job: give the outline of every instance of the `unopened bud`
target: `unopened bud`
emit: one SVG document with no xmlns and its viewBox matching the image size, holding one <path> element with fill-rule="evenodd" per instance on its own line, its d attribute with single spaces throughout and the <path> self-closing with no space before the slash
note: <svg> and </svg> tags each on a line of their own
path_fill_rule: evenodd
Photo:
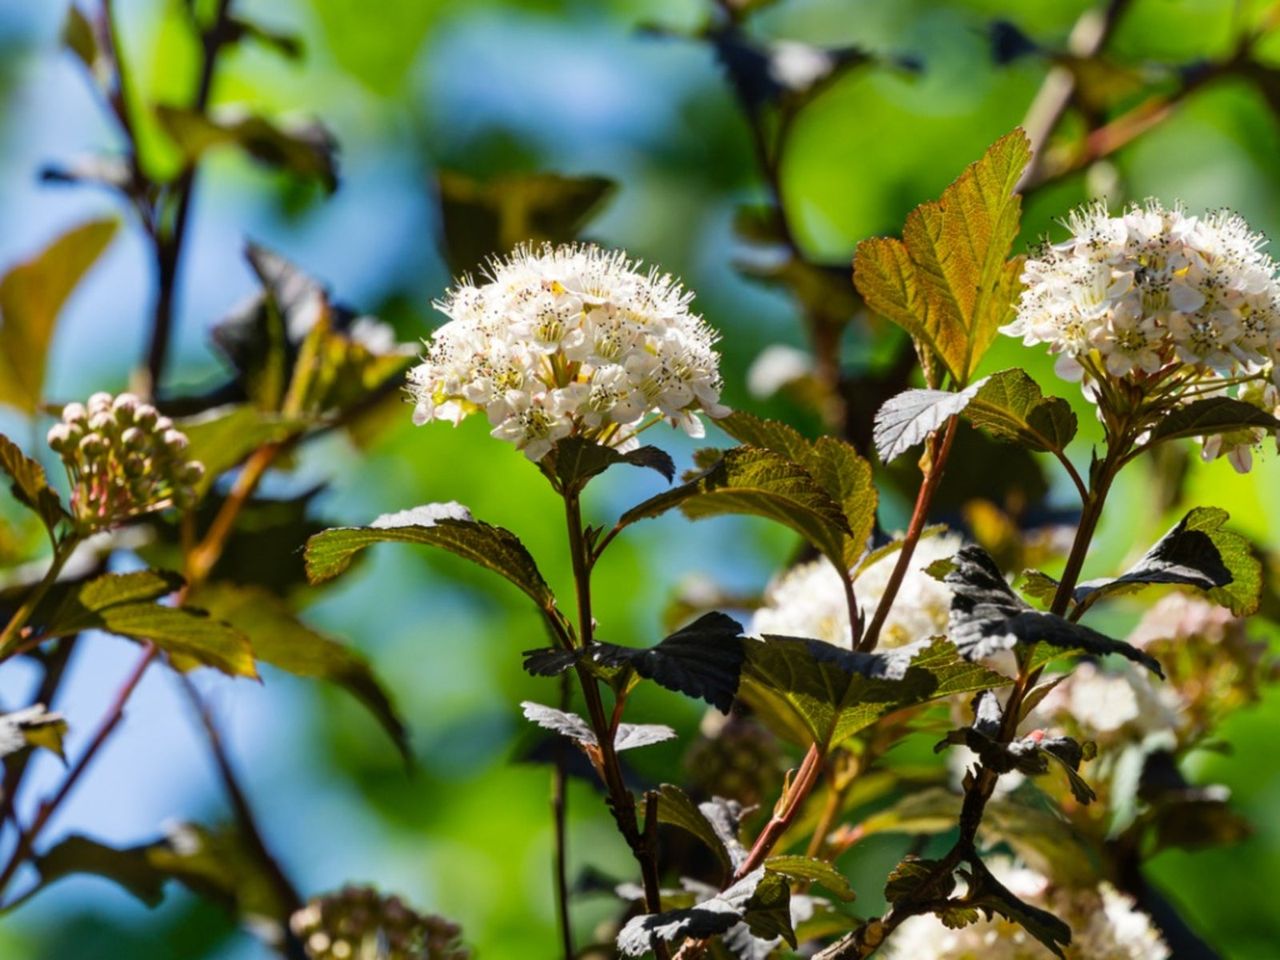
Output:
<svg viewBox="0 0 1280 960">
<path fill-rule="evenodd" d="M 79 448 L 80 454 L 88 460 L 94 459 L 100 456 L 106 449 L 106 445 L 102 436 L 96 433 L 88 433 L 79 441 Z"/>
<path fill-rule="evenodd" d="M 50 428 L 47 435 L 47 442 L 50 448 L 56 452 L 61 453 L 69 446 L 72 438 L 72 433 L 70 427 L 64 423 L 59 423 Z"/>
<path fill-rule="evenodd" d="M 154 428 L 159 417 L 158 412 L 155 407 L 149 404 L 143 403 L 135 409 L 133 417 L 135 423 L 141 428 L 145 430 L 150 430 Z"/>
<path fill-rule="evenodd" d="M 169 453 L 175 455 L 184 452 L 188 446 L 188 438 L 181 431 L 174 429 L 167 429 L 163 435 L 163 442 Z"/>
<path fill-rule="evenodd" d="M 89 397 L 87 405 L 90 414 L 110 411 L 112 406 L 113 400 L 111 394 L 104 392 L 97 392 Z"/>
<path fill-rule="evenodd" d="M 194 485 L 199 483 L 205 477 L 205 469 L 203 464 L 198 461 L 189 461 L 184 463 L 179 475 L 181 482 Z"/>
<path fill-rule="evenodd" d="M 77 423 L 83 424 L 86 420 L 87 415 L 87 411 L 84 405 L 77 402 L 72 402 L 63 407 L 62 418 L 63 422 L 68 424 Z"/>
<path fill-rule="evenodd" d="M 121 433 L 121 441 L 126 448 L 132 450 L 141 450 L 146 446 L 147 434 L 137 427 L 128 427 Z"/>
<path fill-rule="evenodd" d="M 126 425 L 133 422 L 137 410 L 140 404 L 139 399 L 132 394 L 124 393 L 117 396 L 114 401 L 112 407 L 120 424 Z"/>
<path fill-rule="evenodd" d="M 163 433 L 173 428 L 173 421 L 169 418 L 165 416 L 158 416 L 154 424 L 154 430 L 158 433 Z"/>
</svg>

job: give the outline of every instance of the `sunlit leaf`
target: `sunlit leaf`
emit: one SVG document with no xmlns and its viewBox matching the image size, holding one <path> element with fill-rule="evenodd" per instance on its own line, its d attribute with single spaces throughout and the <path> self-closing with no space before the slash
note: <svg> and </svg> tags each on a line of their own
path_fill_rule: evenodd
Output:
<svg viewBox="0 0 1280 960">
<path fill-rule="evenodd" d="M 314 584 L 330 579 L 345 571 L 357 553 L 371 545 L 384 542 L 414 543 L 439 547 L 502 575 L 529 596 L 540 608 L 549 609 L 554 603 L 554 597 L 531 556 L 517 537 L 509 531 L 480 521 L 443 516 L 434 518 L 424 514 L 416 523 L 411 515 L 384 526 L 334 528 L 311 537 L 307 543 L 305 554 L 308 576 Z"/>
<path fill-rule="evenodd" d="M 304 428 L 304 422 L 276 416 L 246 403 L 216 407 L 197 416 L 179 421 L 178 426 L 189 439 L 188 456 L 204 464 L 205 472 L 197 488 L 202 494 L 211 488 L 221 474 L 243 462 L 253 451 L 265 445 L 283 442 Z"/>
<path fill-rule="evenodd" d="M 114 218 L 89 221 L 66 232 L 34 257 L 12 268 L 0 281 L 0 404 L 8 404 L 27 414 L 37 413 L 42 398 L 47 354 L 58 316 L 65 302 L 114 237 L 119 224 Z"/>
<path fill-rule="evenodd" d="M 845 901 L 851 901 L 856 898 L 847 878 L 836 869 L 831 863 L 811 857 L 796 855 L 775 855 L 766 859 L 764 866 L 769 870 L 794 879 L 817 882 Z"/>
<path fill-rule="evenodd" d="M 1132 567 L 1119 577 L 1095 579 L 1079 584 L 1072 595 L 1078 603 L 1098 593 L 1110 593 L 1151 584 L 1185 584 L 1208 591 L 1229 586 L 1234 578 L 1212 538 L 1205 530 L 1188 527 L 1194 513 L 1189 513 L 1167 533 Z"/>
<path fill-rule="evenodd" d="M 963 412 L 964 417 L 975 426 L 988 432 L 999 439 L 1015 442 L 1034 450 L 1061 452 L 1076 434 L 1077 420 L 1067 401 L 1057 397 L 1045 397 L 1036 382 L 1023 370 L 1015 368 L 1002 371 L 985 378 Z"/>
<path fill-rule="evenodd" d="M 0 713 L 0 757 L 5 757 L 28 748 L 41 748 L 49 750 L 59 756 L 63 757 L 63 739 L 69 726 L 61 714 L 48 711 L 42 703 L 8 713 Z"/>
<path fill-rule="evenodd" d="M 541 465 L 566 492 L 580 490 L 589 480 L 615 465 L 626 464 L 653 469 L 671 483 L 675 474 L 675 466 L 671 457 L 659 448 L 651 446 L 642 446 L 625 453 L 608 446 L 580 437 L 568 437 L 556 443 Z"/>
<path fill-rule="evenodd" d="M 908 216 L 901 241 L 877 237 L 860 243 L 854 263 L 855 284 L 869 306 L 923 342 L 939 357 L 957 384 L 965 386 L 1002 325 L 1011 318 L 1019 282 L 1020 262 L 1006 260 L 1019 230 L 1020 200 L 1014 189 L 1030 158 L 1030 145 L 1020 129 L 999 140 L 944 191 L 939 201 L 922 204 Z"/>
<path fill-rule="evenodd" d="M 1194 508 L 1184 519 L 1187 530 L 1203 532 L 1211 538 L 1223 563 L 1231 576 L 1230 583 L 1210 589 L 1207 594 L 1210 600 L 1228 608 L 1238 616 L 1247 616 L 1256 611 L 1259 605 L 1262 586 L 1262 566 L 1247 538 L 1223 528 L 1230 515 L 1224 510 L 1212 507 Z"/>
<path fill-rule="evenodd" d="M 10 488 L 14 498 L 38 514 L 47 529 L 51 531 L 68 516 L 57 493 L 49 485 L 45 471 L 40 463 L 28 457 L 7 437 L 0 433 L 0 468 L 11 480 Z"/>
</svg>

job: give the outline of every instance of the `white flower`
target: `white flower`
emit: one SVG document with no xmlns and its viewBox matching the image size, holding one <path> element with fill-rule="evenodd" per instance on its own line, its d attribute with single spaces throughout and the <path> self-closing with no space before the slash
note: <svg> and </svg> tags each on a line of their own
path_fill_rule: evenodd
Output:
<svg viewBox="0 0 1280 960">
<path fill-rule="evenodd" d="M 1137 909 L 1132 899 L 1105 882 L 1094 888 L 1067 889 L 1054 887 L 1050 880 L 1037 872 L 1012 863 L 1004 858 L 994 858 L 988 865 L 995 876 L 1018 897 L 1057 915 L 1072 928 L 1072 943 L 1063 950 L 1070 960 L 1165 960 L 1172 955 L 1148 916 Z M 1046 955 L 1045 948 L 1021 927 L 996 917 L 952 931 L 933 915 L 923 915 L 909 918 L 891 935 L 885 947 L 889 960 L 1039 960 Z"/>
<path fill-rule="evenodd" d="M 696 437 L 704 435 L 698 412 L 717 417 L 728 412 L 719 402 L 721 384 L 714 332 L 689 307 L 692 297 L 675 278 L 652 269 L 645 273 L 623 253 L 606 251 L 594 246 L 518 247 L 510 257 L 490 263 L 486 283 L 461 282 L 436 306 L 450 319 L 429 339 L 422 363 L 408 373 L 409 389 L 415 401 L 415 423 L 442 420 L 454 423 L 482 409 L 496 437 L 512 442 L 532 460 L 540 460 L 562 437 L 580 436 L 623 449 L 631 447 L 645 417 L 661 417 Z"/>
<path fill-rule="evenodd" d="M 851 646 L 851 629 L 843 588 L 836 569 L 825 558 L 791 568 L 767 587 L 763 606 L 755 612 L 750 629 L 753 635 L 769 634 L 815 638 L 843 647 Z M 880 646 L 892 648 L 946 633 L 950 614 L 951 589 L 924 571 L 932 562 L 955 555 L 963 544 L 960 536 L 947 534 L 923 538 L 917 546 L 894 603 L 880 633 Z M 895 552 L 882 557 L 860 573 L 854 581 L 855 595 L 865 618 L 869 619 L 880 601 L 899 555 Z"/>
<path fill-rule="evenodd" d="M 1149 201 L 1113 218 L 1103 203 L 1088 204 L 1069 215 L 1066 225 L 1073 236 L 1060 244 L 1046 245 L 1026 262 L 1022 278 L 1024 286 L 1015 320 L 1001 331 L 1022 338 L 1027 345 L 1046 344 L 1058 357 L 1057 372 L 1067 380 L 1083 380 L 1087 397 L 1096 401 L 1100 377 L 1126 380 L 1146 394 L 1159 387 L 1176 400 L 1191 387 L 1202 397 L 1221 381 L 1224 394 L 1240 378 L 1257 380 L 1257 397 L 1249 395 L 1250 383 L 1231 393 L 1270 412 L 1278 406 L 1275 393 L 1261 395 L 1267 375 L 1280 384 L 1280 284 L 1273 259 L 1261 250 L 1266 240 L 1237 215 L 1222 210 L 1199 217 Z M 1251 465 L 1251 449 L 1266 437 L 1262 430 L 1206 439 L 1205 459 L 1227 456 L 1242 473 Z"/>
<path fill-rule="evenodd" d="M 1078 665 L 1069 676 L 1050 691 L 1033 712 L 1033 723 L 1044 726 L 1060 726 L 1071 721 L 1086 737 L 1103 745 L 1120 741 L 1141 742 L 1149 736 L 1177 730 L 1182 724 L 1180 709 L 1182 705 L 1176 692 L 1164 684 L 1158 687 L 1149 680 L 1146 672 L 1127 662 L 1115 672 L 1104 671 L 1095 664 L 1087 662 Z"/>
</svg>

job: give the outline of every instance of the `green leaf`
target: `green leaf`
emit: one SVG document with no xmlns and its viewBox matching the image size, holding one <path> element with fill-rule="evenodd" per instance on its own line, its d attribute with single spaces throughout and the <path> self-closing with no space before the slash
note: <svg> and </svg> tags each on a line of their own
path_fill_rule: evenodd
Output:
<svg viewBox="0 0 1280 960">
<path fill-rule="evenodd" d="M 210 149 L 230 145 L 236 146 L 261 163 L 285 170 L 298 177 L 315 179 L 330 193 L 338 186 L 336 159 L 337 145 L 331 133 L 317 121 L 284 123 L 246 112 L 240 108 L 226 108 L 207 114 L 182 106 L 160 104 L 155 107 L 155 114 L 164 130 L 180 148 L 188 164 L 194 164 Z"/>
<path fill-rule="evenodd" d="M 1045 397 L 1037 383 L 1023 370 L 1015 368 L 996 373 L 986 378 L 964 411 L 964 417 L 974 425 L 999 439 L 1018 443 L 1033 450 L 1061 453 L 1076 434 L 1077 419 L 1068 402 L 1058 397 Z"/>
<path fill-rule="evenodd" d="M 703 842 L 716 857 L 726 873 L 732 872 L 745 854 L 736 837 L 726 838 L 717 831 L 715 825 L 681 788 L 672 784 L 662 784 L 658 789 L 658 799 L 657 814 L 658 822 L 678 827 Z M 735 857 L 725 839 L 731 839 L 737 848 Z"/>
<path fill-rule="evenodd" d="M 790 426 L 779 421 L 762 419 L 740 411 L 735 411 L 715 423 L 741 444 L 766 449 L 804 467 L 841 509 L 850 531 L 844 541 L 842 569 L 849 569 L 865 552 L 866 543 L 874 527 L 877 496 L 872 480 L 872 467 L 851 445 L 835 437 L 825 436 L 812 443 Z"/>
<path fill-rule="evenodd" d="M 953 645 L 941 638 L 886 653 L 858 654 L 816 640 L 767 636 L 763 641 L 747 640 L 747 654 L 739 696 L 778 734 L 802 745 L 834 746 L 893 711 L 956 693 L 1008 685 L 1008 678 L 961 658 Z"/>
<path fill-rule="evenodd" d="M 12 268 L 0 281 L 0 404 L 8 404 L 27 414 L 36 414 L 41 403 L 48 350 L 58 316 L 65 302 L 114 237 L 119 224 L 113 217 L 88 222 L 66 232 L 33 258 Z"/>
<path fill-rule="evenodd" d="M 90 581 L 63 600 L 46 629 L 49 636 L 60 636 L 95 629 L 153 644 L 170 655 L 176 667 L 183 669 L 191 663 L 212 667 L 231 676 L 257 677 L 250 643 L 243 633 L 195 608 L 168 606 L 149 601 L 173 591 L 181 581 L 173 575 L 157 571 L 141 571 L 129 574 L 108 574 Z"/>
<path fill-rule="evenodd" d="M 839 567 L 844 563 L 845 543 L 852 532 L 841 508 L 803 466 L 769 450 L 744 446 L 730 449 L 716 465 L 688 483 L 652 498 L 623 514 L 618 523 L 624 527 L 641 519 L 657 516 L 677 506 L 691 519 L 730 515 L 751 515 L 773 520 L 800 534 Z"/>
<path fill-rule="evenodd" d="M 1271 432 L 1280 430 L 1280 421 L 1270 414 L 1246 402 L 1228 397 L 1220 396 L 1198 399 L 1162 417 L 1153 428 L 1148 446 L 1170 439 L 1206 436 L 1247 428 L 1261 428 Z"/>
<path fill-rule="evenodd" d="M 1073 596 L 1077 604 L 1088 597 L 1117 592 L 1152 584 L 1185 584 L 1209 591 L 1230 585 L 1234 579 L 1211 536 L 1203 530 L 1188 527 L 1193 514 L 1189 513 L 1167 533 L 1131 568 L 1119 577 L 1090 580 L 1076 587 Z"/>
<path fill-rule="evenodd" d="M 337 576 L 348 568 L 355 554 L 373 544 L 385 542 L 415 543 L 439 547 L 502 575 L 526 594 L 542 609 L 549 610 L 554 606 L 554 596 L 525 547 L 511 531 L 472 519 L 457 505 L 433 504 L 381 518 L 370 527 L 343 527 L 331 529 L 309 538 L 305 551 L 307 571 L 312 583 L 319 583 Z"/>
<path fill-rule="evenodd" d="M 1023 581 L 1019 587 L 1023 594 L 1041 602 L 1046 606 L 1050 605 L 1055 597 L 1059 586 L 1059 581 L 1041 571 L 1028 569 L 1023 572 Z"/>
<path fill-rule="evenodd" d="M 1247 538 L 1223 528 L 1230 515 L 1224 509 L 1213 507 L 1201 507 L 1191 510 L 1183 521 L 1187 530 L 1203 532 L 1210 537 L 1232 579 L 1229 584 L 1208 590 L 1207 596 L 1213 602 L 1226 607 L 1238 616 L 1249 616 L 1258 609 L 1262 586 L 1262 566 Z"/>
<path fill-rule="evenodd" d="M 117 848 L 108 846 L 83 835 L 72 834 L 59 842 L 46 853 L 36 858 L 35 865 L 40 875 L 40 886 L 48 886 L 65 877 L 78 874 L 91 874 L 113 881 L 149 907 L 159 906 L 163 899 L 166 876 L 158 870 L 152 860 L 150 847 Z"/>
<path fill-rule="evenodd" d="M 62 26 L 61 41 L 64 47 L 75 55 L 97 80 L 103 65 L 102 52 L 93 26 L 87 16 L 73 3 L 67 7 L 67 14 Z"/>
<path fill-rule="evenodd" d="M 882 461 L 887 464 L 911 448 L 921 443 L 953 416 L 959 415 L 969 403 L 984 381 L 979 381 L 958 392 L 927 389 L 911 389 L 898 394 L 884 403 L 876 413 L 874 424 L 874 443 Z"/>
<path fill-rule="evenodd" d="M 735 410 L 726 416 L 715 421 L 715 425 L 741 444 L 766 449 L 797 462 L 804 462 L 811 450 L 813 444 L 792 427 L 780 421 L 760 418 L 743 411 Z"/>
<path fill-rule="evenodd" d="M 939 201 L 921 204 L 907 218 L 902 240 L 875 238 L 860 242 L 854 262 L 855 285 L 870 307 L 921 340 L 940 358 L 957 385 L 966 385 L 1001 326 L 1011 318 L 1018 289 L 1021 263 L 1006 260 L 1019 231 L 1020 201 L 1014 189 L 1030 158 L 1030 146 L 1021 129 L 999 140 L 944 191 Z"/>
<path fill-rule="evenodd" d="M 803 462 L 813 477 L 840 507 L 850 532 L 843 540 L 843 570 L 851 569 L 864 554 L 875 525 L 878 496 L 872 480 L 872 467 L 850 444 L 836 438 L 825 436 L 817 440 Z"/>
<path fill-rule="evenodd" d="M 12 479 L 10 488 L 15 499 L 38 514 L 47 529 L 52 532 L 59 523 L 68 516 L 56 491 L 50 487 L 43 466 L 35 460 L 26 456 L 8 437 L 0 433 L 0 469 Z"/>
<path fill-rule="evenodd" d="M 568 437 L 556 443 L 550 454 L 539 464 L 564 491 L 580 491 L 588 481 L 616 464 L 628 464 L 653 469 L 670 482 L 674 479 L 675 466 L 670 456 L 657 447 L 645 446 L 623 453 L 611 447 L 580 437 Z"/>
<path fill-rule="evenodd" d="M 896 866 L 887 878 L 884 894 L 887 901 L 892 904 L 915 899 L 939 899 L 949 896 L 955 886 L 954 876 L 950 871 L 934 876 L 941 865 L 940 861 L 908 856 Z"/>
<path fill-rule="evenodd" d="M 614 191 L 614 182 L 602 177 L 539 173 L 515 175 L 483 182 L 453 171 L 441 171 L 438 176 L 445 251 L 452 272 L 457 275 L 477 271 L 491 255 L 504 255 L 519 243 L 559 243 L 573 240 Z"/>
<path fill-rule="evenodd" d="M 752 935 L 758 939 L 768 941 L 780 938 L 786 942 L 794 949 L 798 946 L 791 923 L 790 902 L 790 888 L 784 876 L 766 869 L 744 907 L 743 920 Z"/>
<path fill-rule="evenodd" d="M 253 452 L 264 445 L 281 443 L 305 429 L 305 421 L 277 416 L 246 403 L 218 407 L 178 422 L 177 426 L 189 437 L 188 457 L 204 464 L 205 472 L 197 488 L 200 495 L 208 491 L 222 473 L 240 464 Z"/>
<path fill-rule="evenodd" d="M 60 757 L 64 757 L 63 742 L 68 726 L 61 714 L 50 712 L 41 703 L 8 713 L 0 713 L 0 757 L 5 757 L 29 748 L 41 748 L 49 750 Z"/>
<path fill-rule="evenodd" d="M 410 759 L 406 729 L 387 692 L 365 658 L 357 652 L 302 622 L 281 598 L 263 588 L 217 582 L 204 585 L 190 597 L 191 603 L 208 611 L 210 615 L 244 633 L 249 638 L 254 658 L 297 676 L 325 680 L 343 688 L 363 704 L 383 728 L 406 760 Z"/>
<path fill-rule="evenodd" d="M 765 867 L 771 871 L 795 879 L 820 883 L 843 901 L 853 901 L 856 896 L 847 878 L 830 863 L 815 858 L 798 855 L 774 855 L 765 860 Z"/>
</svg>

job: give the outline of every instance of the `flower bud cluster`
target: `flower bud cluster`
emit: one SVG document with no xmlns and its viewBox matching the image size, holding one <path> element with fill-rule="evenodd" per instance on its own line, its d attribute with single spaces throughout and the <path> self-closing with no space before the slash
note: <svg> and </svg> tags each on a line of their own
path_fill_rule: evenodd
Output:
<svg viewBox="0 0 1280 960">
<path fill-rule="evenodd" d="M 195 502 L 195 487 L 205 473 L 202 464 L 187 457 L 188 438 L 151 405 L 126 392 L 114 397 L 107 393 L 96 393 L 84 404 L 71 402 L 62 411 L 61 421 L 50 429 L 47 438 L 50 447 L 62 458 L 71 486 L 71 509 L 78 524 L 85 530 L 104 528 L 141 514 L 169 506 L 188 507 Z"/>
<path fill-rule="evenodd" d="M 1022 278 L 1025 287 L 1015 320 L 1001 330 L 1030 344 L 1046 344 L 1058 357 L 1057 372 L 1068 379 L 1082 379 L 1091 400 L 1107 394 L 1104 379 L 1127 384 L 1139 398 L 1167 390 L 1172 402 L 1230 390 L 1249 380 L 1280 382 L 1280 284 L 1273 259 L 1262 250 L 1266 240 L 1237 215 L 1223 210 L 1195 217 L 1150 201 L 1129 207 L 1121 216 L 1110 216 L 1105 204 L 1097 203 L 1075 210 L 1065 223 L 1073 236 L 1061 243 L 1044 245 L 1027 260 Z M 1243 435 L 1216 440 L 1205 448 L 1207 459 L 1229 454 L 1238 471 L 1248 470 L 1247 450 L 1266 435 L 1247 431 Z M 1280 402 L 1277 393 L 1260 388 L 1238 398 L 1274 412 Z"/>
<path fill-rule="evenodd" d="M 637 445 L 636 434 L 646 416 L 661 416 L 696 438 L 705 434 L 697 412 L 716 417 L 728 412 L 719 403 L 721 381 L 713 331 L 689 307 L 692 297 L 675 278 L 652 269 L 645 273 L 624 254 L 588 245 L 518 247 L 510 257 L 490 263 L 487 283 L 462 282 L 435 306 L 451 319 L 430 338 L 423 361 L 408 376 L 418 425 L 435 419 L 457 423 L 473 412 L 484 411 L 495 437 L 512 442 L 532 460 L 540 460 L 559 439 L 578 435 L 625 451 Z"/>
<path fill-rule="evenodd" d="M 458 945 L 460 927 L 438 916 L 418 914 L 395 896 L 383 897 L 373 887 L 347 886 L 338 892 L 313 899 L 290 918 L 290 928 L 302 943 L 309 960 L 467 960 L 470 952 Z"/>
</svg>

